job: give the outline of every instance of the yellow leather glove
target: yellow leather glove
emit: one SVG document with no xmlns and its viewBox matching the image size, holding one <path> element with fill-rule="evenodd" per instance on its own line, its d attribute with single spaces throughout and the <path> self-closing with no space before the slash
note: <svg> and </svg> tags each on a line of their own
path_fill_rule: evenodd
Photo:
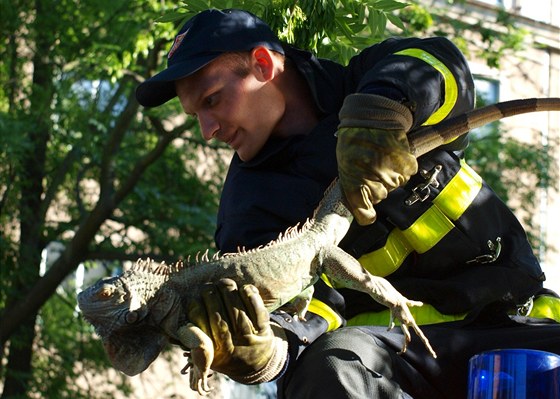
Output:
<svg viewBox="0 0 560 399">
<path fill-rule="evenodd" d="M 388 193 L 407 182 L 418 170 L 416 158 L 411 154 L 406 134 L 412 125 L 413 118 L 410 109 L 397 102 L 378 95 L 357 93 L 347 96 L 339 113 L 340 123 L 337 133 L 338 138 L 336 150 L 340 183 L 350 209 L 359 225 L 367 225 L 373 223 L 376 219 L 375 205 L 387 197 Z"/>
<path fill-rule="evenodd" d="M 246 384 L 255 384 L 270 381 L 280 373 L 284 367 L 287 357 L 288 346 L 286 335 L 281 327 L 269 322 L 269 314 L 256 288 L 252 285 L 245 285 L 239 289 L 234 281 L 229 279 L 223 279 L 218 282 L 205 287 L 202 294 L 203 303 L 191 303 L 187 309 L 190 320 L 207 334 L 212 340 L 214 344 L 214 358 L 211 366 L 212 370 L 225 374 L 234 380 Z"/>
</svg>

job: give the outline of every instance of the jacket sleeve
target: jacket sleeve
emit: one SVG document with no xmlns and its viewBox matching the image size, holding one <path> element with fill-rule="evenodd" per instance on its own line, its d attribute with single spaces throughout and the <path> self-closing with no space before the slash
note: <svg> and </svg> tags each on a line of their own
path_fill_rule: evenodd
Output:
<svg viewBox="0 0 560 399">
<path fill-rule="evenodd" d="M 414 120 L 412 130 L 420 126 L 435 124 L 449 117 L 466 112 L 474 107 L 475 93 L 473 80 L 467 62 L 462 54 L 452 42 L 442 36 L 424 39 L 414 38 L 405 39 L 399 38 L 392 38 L 366 49 L 349 62 L 349 85 L 356 88 L 355 92 L 370 93 L 385 96 L 407 105 L 413 113 Z M 450 149 L 462 149 L 467 144 L 465 140 L 458 140 Z"/>
</svg>

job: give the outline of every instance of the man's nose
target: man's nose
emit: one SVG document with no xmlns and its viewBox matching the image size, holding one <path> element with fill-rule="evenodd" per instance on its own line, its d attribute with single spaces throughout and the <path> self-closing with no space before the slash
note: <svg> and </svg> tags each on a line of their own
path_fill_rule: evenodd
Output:
<svg viewBox="0 0 560 399">
<path fill-rule="evenodd" d="M 219 124 L 215 118 L 210 115 L 200 113 L 202 114 L 198 114 L 198 118 L 201 132 L 204 139 L 208 141 L 216 137 L 216 135 L 219 130 Z"/>
</svg>

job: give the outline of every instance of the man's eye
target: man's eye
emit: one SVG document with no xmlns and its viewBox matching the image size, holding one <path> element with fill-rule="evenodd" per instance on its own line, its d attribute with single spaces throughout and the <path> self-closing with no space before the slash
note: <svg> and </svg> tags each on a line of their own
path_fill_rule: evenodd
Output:
<svg viewBox="0 0 560 399">
<path fill-rule="evenodd" d="M 216 105 L 217 101 L 217 95 L 215 94 L 208 96 L 205 99 L 205 104 L 207 107 L 211 107 L 215 105 Z"/>
</svg>

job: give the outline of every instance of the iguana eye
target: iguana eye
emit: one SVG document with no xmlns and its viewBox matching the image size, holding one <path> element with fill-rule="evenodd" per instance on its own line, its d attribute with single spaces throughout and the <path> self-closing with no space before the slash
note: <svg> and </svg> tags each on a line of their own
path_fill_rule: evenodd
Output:
<svg viewBox="0 0 560 399">
<path fill-rule="evenodd" d="M 126 313 L 125 318 L 125 319 L 128 324 L 132 324 L 136 322 L 137 322 L 139 317 L 138 312 L 134 311 L 130 311 Z"/>
<path fill-rule="evenodd" d="M 104 299 L 110 298 L 112 295 L 114 291 L 114 287 L 110 285 L 103 285 L 99 292 L 98 293 L 98 297 Z"/>
</svg>

